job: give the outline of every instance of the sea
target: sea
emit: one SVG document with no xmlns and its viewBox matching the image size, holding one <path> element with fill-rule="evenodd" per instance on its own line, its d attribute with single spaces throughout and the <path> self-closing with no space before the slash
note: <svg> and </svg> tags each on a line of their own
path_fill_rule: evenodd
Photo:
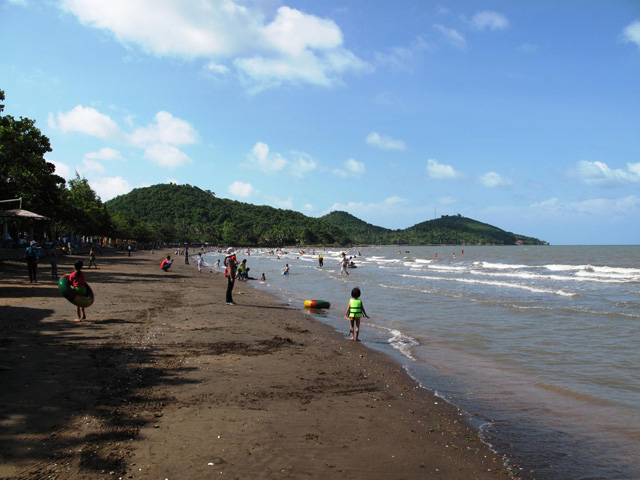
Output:
<svg viewBox="0 0 640 480">
<path fill-rule="evenodd" d="M 343 318 L 353 287 L 359 286 L 369 319 L 363 319 L 360 337 L 364 345 L 394 357 L 424 388 L 459 408 L 489 446 L 504 457 L 515 475 L 523 479 L 548 480 L 640 479 L 640 246 L 366 246 L 346 249 L 318 248 L 276 250 L 256 249 L 238 251 L 238 260 L 247 259 L 250 275 L 259 279 L 263 272 L 267 281 L 252 280 L 236 285 L 234 299 L 242 304 L 241 290 L 254 287 L 271 293 L 344 334 L 347 342 L 350 324 Z M 331 307 L 325 310 L 303 309 L 306 299 L 330 301 Z M 356 267 L 341 275 L 339 263 L 343 250 Z M 205 255 L 206 265 L 215 271 L 215 261 L 225 256 L 214 251 Z M 290 265 L 290 275 L 281 275 L 286 263 Z M 318 255 L 324 256 L 324 266 L 319 268 Z"/>
</svg>

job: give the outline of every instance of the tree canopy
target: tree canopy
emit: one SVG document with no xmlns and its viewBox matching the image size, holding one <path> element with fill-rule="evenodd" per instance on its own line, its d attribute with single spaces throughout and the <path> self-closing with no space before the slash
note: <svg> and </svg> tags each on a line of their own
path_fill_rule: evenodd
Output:
<svg viewBox="0 0 640 480">
<path fill-rule="evenodd" d="M 21 117 L 17 119 L 9 115 L 2 115 L 5 105 L 0 103 L 0 200 L 23 197 L 23 207 L 49 217 L 55 217 L 60 211 L 60 204 L 59 200 L 60 192 L 65 184 L 65 179 L 55 174 L 55 166 L 45 160 L 44 155 L 52 151 L 49 139 L 41 133 L 39 129 L 35 127 L 35 121 L 30 119 Z M 5 96 L 4 91 L 0 90 L 0 102 L 4 102 Z"/>
</svg>

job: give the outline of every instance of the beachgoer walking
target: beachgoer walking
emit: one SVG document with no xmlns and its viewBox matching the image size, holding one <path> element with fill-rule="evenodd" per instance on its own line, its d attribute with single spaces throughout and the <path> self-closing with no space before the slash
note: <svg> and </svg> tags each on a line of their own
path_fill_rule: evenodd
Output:
<svg viewBox="0 0 640 480">
<path fill-rule="evenodd" d="M 359 341 L 360 320 L 363 316 L 369 318 L 365 311 L 362 300 L 359 299 L 361 292 L 359 288 L 355 287 L 351 293 L 351 297 L 344 318 L 350 320 L 350 340 Z M 355 325 L 355 338 L 354 335 L 354 323 Z"/>
<path fill-rule="evenodd" d="M 198 271 L 201 272 L 204 264 L 204 260 L 202 256 L 202 253 L 199 252 L 198 254 L 197 265 Z"/>
<path fill-rule="evenodd" d="M 234 286 L 237 270 L 237 263 L 236 256 L 233 249 L 231 247 L 226 250 L 226 256 L 224 260 L 225 270 L 225 275 L 228 281 L 227 285 L 226 296 L 226 305 L 235 305 L 232 296 L 232 291 Z"/>
<path fill-rule="evenodd" d="M 132 249 L 133 249 L 131 244 L 129 244 L 128 247 L 128 256 L 131 257 L 131 255 Z"/>
<path fill-rule="evenodd" d="M 341 254 L 342 257 L 339 263 L 341 266 L 340 274 L 346 273 L 348 276 L 349 274 L 347 270 L 349 262 L 344 251 Z"/>
<path fill-rule="evenodd" d="M 58 260 L 57 243 L 54 242 L 49 251 L 49 259 L 51 266 L 51 276 L 52 280 L 58 280 L 57 265 Z"/>
<path fill-rule="evenodd" d="M 319 254 L 318 258 L 319 266 L 319 267 L 323 267 L 323 258 L 322 254 Z"/>
<path fill-rule="evenodd" d="M 85 276 L 83 272 L 82 273 L 83 263 L 80 259 L 74 263 L 74 271 L 69 277 L 69 283 L 72 288 L 74 288 L 78 295 L 86 296 L 86 285 Z M 76 311 L 77 317 L 74 321 L 78 322 L 79 321 L 86 319 L 85 309 L 84 307 L 76 306 Z"/>
<path fill-rule="evenodd" d="M 25 250 L 24 256 L 27 262 L 28 272 L 30 283 L 38 283 L 36 278 L 38 261 L 40 255 L 40 251 L 37 247 L 37 242 L 33 239 Z"/>
<path fill-rule="evenodd" d="M 184 252 L 184 257 L 186 266 L 187 265 L 189 265 L 189 256 L 188 247 L 185 247 Z"/>
<path fill-rule="evenodd" d="M 163 260 L 160 265 L 162 270 L 166 272 L 168 271 L 172 264 L 172 261 L 170 255 L 167 255 L 166 259 Z"/>
<path fill-rule="evenodd" d="M 90 268 L 92 264 L 94 265 L 97 270 L 97 264 L 95 260 L 95 254 L 93 248 L 91 248 L 89 254 L 89 262 L 88 269 Z"/>
</svg>

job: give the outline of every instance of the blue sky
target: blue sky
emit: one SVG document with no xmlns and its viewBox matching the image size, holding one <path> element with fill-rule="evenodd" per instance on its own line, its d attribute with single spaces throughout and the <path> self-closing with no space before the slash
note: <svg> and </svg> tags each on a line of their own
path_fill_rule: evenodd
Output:
<svg viewBox="0 0 640 480">
<path fill-rule="evenodd" d="M 269 0 L 0 0 L 0 89 L 6 90 L 5 114 L 33 118 L 54 148 L 47 158 L 66 179 L 81 173 L 104 201 L 139 187 L 168 182 L 195 185 L 225 198 L 292 209 L 314 217 L 342 209 L 372 224 L 390 228 L 405 228 L 444 214 L 460 214 L 518 233 L 539 237 L 555 244 L 640 244 L 640 4 L 637 0 L 583 1 L 508 0 L 466 1 L 397 0 L 285 1 Z"/>
</svg>

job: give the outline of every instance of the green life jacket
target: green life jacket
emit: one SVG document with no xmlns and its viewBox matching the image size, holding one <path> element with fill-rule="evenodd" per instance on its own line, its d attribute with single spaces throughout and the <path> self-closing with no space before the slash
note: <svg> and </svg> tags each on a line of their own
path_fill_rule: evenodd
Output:
<svg viewBox="0 0 640 480">
<path fill-rule="evenodd" d="M 349 317 L 353 317 L 358 318 L 362 317 L 362 301 L 358 299 L 354 299 L 352 298 L 349 302 Z"/>
</svg>

